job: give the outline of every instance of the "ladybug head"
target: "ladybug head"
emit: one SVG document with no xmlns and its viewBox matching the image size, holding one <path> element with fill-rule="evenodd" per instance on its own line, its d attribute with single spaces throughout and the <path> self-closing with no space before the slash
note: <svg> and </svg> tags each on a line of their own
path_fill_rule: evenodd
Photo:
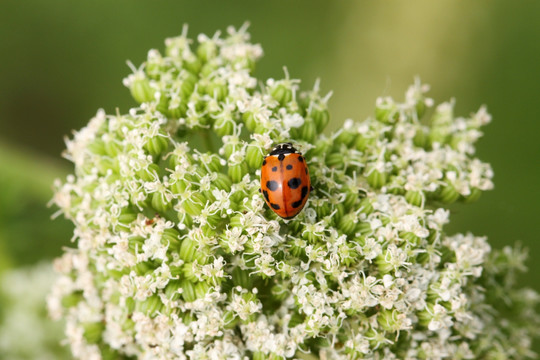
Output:
<svg viewBox="0 0 540 360">
<path fill-rule="evenodd" d="M 283 143 L 279 144 L 273 148 L 269 155 L 278 155 L 283 154 L 298 153 L 298 151 L 294 147 L 292 143 Z"/>
</svg>

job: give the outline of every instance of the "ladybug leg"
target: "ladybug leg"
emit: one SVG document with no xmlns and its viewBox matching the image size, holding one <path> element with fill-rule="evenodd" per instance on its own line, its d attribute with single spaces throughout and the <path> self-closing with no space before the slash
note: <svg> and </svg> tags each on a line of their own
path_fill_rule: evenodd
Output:
<svg viewBox="0 0 540 360">
<path fill-rule="evenodd" d="M 313 186 L 310 185 L 310 192 L 314 190 Z"/>
<path fill-rule="evenodd" d="M 261 193 L 262 192 L 261 188 L 258 189 L 259 193 Z"/>
</svg>

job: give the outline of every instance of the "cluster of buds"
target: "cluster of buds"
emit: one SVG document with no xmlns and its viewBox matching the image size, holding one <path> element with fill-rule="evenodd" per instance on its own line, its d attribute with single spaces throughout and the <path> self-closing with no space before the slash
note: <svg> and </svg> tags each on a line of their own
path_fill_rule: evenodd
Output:
<svg viewBox="0 0 540 360">
<path fill-rule="evenodd" d="M 145 359 L 280 359 L 293 358 L 338 359 L 410 359 L 527 357 L 530 353 L 530 342 L 538 319 L 533 309 L 539 298 L 533 291 L 514 289 L 514 282 L 497 280 L 520 269 L 521 252 L 493 252 L 485 239 L 468 234 L 448 236 L 442 228 L 450 218 L 444 204 L 473 201 L 493 187 L 491 166 L 475 158 L 473 145 L 490 119 L 484 107 L 467 118 L 454 118 L 452 101 L 433 108 L 433 101 L 425 96 L 428 87 L 417 82 L 408 90 L 403 104 L 387 98 L 377 100 L 375 116 L 359 123 L 348 119 L 340 130 L 328 136 L 322 133 L 329 121 L 328 96 L 320 95 L 318 82 L 311 90 L 300 90 L 300 81 L 287 77 L 260 85 L 251 73 L 262 54 L 261 46 L 250 43 L 246 29 L 229 28 L 225 37 L 199 35 L 196 47 L 184 34 L 166 40 L 164 53 L 151 49 L 146 62 L 124 81 L 139 105 L 125 114 L 108 115 L 101 111 L 67 143 L 66 157 L 75 163 L 75 174 L 57 182 L 54 202 L 75 225 L 75 246 L 54 262 L 60 276 L 47 302 L 52 316 L 66 318 L 66 334 L 75 358 L 88 359 L 134 357 Z M 280 142 L 292 142 L 305 154 L 314 189 L 304 210 L 292 220 L 282 220 L 265 206 L 259 187 L 260 166 L 267 151 Z M 504 306 L 514 311 L 513 317 L 504 317 Z"/>
</svg>

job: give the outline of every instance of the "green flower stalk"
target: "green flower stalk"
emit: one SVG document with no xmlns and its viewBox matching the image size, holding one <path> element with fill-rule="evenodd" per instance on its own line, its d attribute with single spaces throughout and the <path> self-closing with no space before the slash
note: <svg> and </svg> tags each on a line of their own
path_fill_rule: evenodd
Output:
<svg viewBox="0 0 540 360">
<path fill-rule="evenodd" d="M 483 106 L 469 117 L 454 117 L 452 101 L 436 106 L 425 94 L 428 87 L 417 82 L 407 90 L 404 103 L 388 98 L 378 99 L 374 117 L 361 122 L 347 120 L 340 130 L 327 136 L 322 133 L 329 121 L 328 96 L 320 95 L 318 82 L 312 90 L 301 90 L 300 81 L 288 78 L 259 83 L 251 74 L 263 51 L 259 45 L 250 43 L 246 29 L 228 29 L 225 37 L 199 35 L 196 45 L 184 34 L 166 40 L 164 53 L 151 49 L 146 62 L 124 81 L 139 105 L 127 113 L 108 115 L 102 110 L 68 142 L 65 156 L 75 164 L 75 174 L 56 184 L 55 203 L 75 225 L 75 246 L 54 263 L 60 276 L 48 300 L 51 315 L 67 320 L 66 334 L 75 358 L 208 359 L 482 359 L 531 357 L 531 340 L 538 334 L 537 293 L 516 287 L 515 279 L 525 260 L 521 250 L 492 251 L 486 239 L 468 234 L 449 235 L 443 230 L 450 217 L 445 204 L 472 201 L 493 187 L 491 167 L 474 157 L 474 144 L 491 118 Z M 305 154 L 314 189 L 304 210 L 292 220 L 282 220 L 266 207 L 258 190 L 261 160 L 274 144 L 291 141 Z"/>
</svg>

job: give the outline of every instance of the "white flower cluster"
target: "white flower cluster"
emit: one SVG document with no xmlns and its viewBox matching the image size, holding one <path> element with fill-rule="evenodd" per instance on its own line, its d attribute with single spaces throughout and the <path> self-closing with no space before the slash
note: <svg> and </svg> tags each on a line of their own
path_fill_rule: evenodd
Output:
<svg viewBox="0 0 540 360">
<path fill-rule="evenodd" d="M 0 274 L 0 355 L 1 359 L 20 360 L 57 360 L 69 358 L 69 351 L 67 347 L 60 344 L 63 334 L 61 323 L 53 322 L 47 315 L 45 299 L 55 279 L 55 275 L 50 262 L 6 270 Z"/>
<path fill-rule="evenodd" d="M 342 129 L 328 137 L 321 133 L 329 120 L 327 98 L 320 95 L 317 83 L 312 91 L 300 91 L 297 79 L 268 80 L 259 90 L 251 72 L 262 52 L 260 46 L 251 44 L 245 29 L 229 29 L 226 37 L 200 35 L 195 49 L 185 34 L 166 40 L 165 54 L 151 50 L 145 63 L 124 81 L 140 105 L 125 114 L 106 115 L 102 110 L 67 143 L 66 157 L 75 163 L 75 174 L 56 184 L 55 204 L 75 225 L 75 246 L 54 263 L 60 275 L 49 299 L 50 314 L 67 319 L 66 333 L 75 357 L 85 359 L 136 357 L 142 359 L 273 359 L 296 358 L 344 359 L 425 359 L 520 358 L 530 355 L 531 327 L 523 325 L 536 319 L 536 293 L 515 297 L 521 290 L 500 292 L 504 285 L 495 280 L 522 263 L 492 252 L 485 239 L 469 235 L 447 236 L 443 229 L 450 213 L 440 206 L 456 201 L 472 201 L 492 187 L 490 166 L 474 158 L 474 141 L 481 135 L 480 127 L 491 120 L 483 107 L 469 118 L 453 118 L 452 102 L 437 106 L 427 119 L 421 119 L 433 104 L 424 94 L 427 87 L 417 83 L 408 90 L 404 104 L 388 98 L 377 100 L 376 116 L 363 122 L 346 121 Z M 259 171 L 265 153 L 276 143 L 292 140 L 304 153 L 315 188 L 304 210 L 293 220 L 283 221 L 267 208 L 259 192 Z M 503 318 L 502 304 L 516 313 L 510 318 Z M 520 331 L 519 338 L 507 334 Z"/>
</svg>

